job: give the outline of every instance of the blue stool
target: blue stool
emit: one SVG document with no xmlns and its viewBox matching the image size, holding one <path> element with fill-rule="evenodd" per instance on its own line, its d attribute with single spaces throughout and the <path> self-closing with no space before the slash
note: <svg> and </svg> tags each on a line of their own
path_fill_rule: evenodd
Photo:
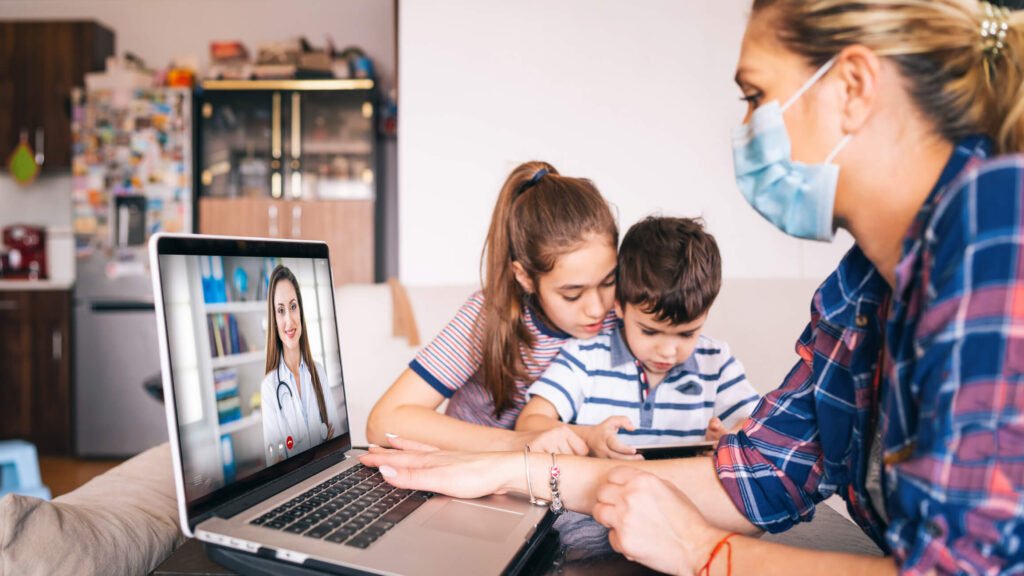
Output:
<svg viewBox="0 0 1024 576">
<path fill-rule="evenodd" d="M 40 475 L 36 450 L 33 444 L 18 439 L 8 441 L 0 441 L 0 497 L 12 493 L 36 497 L 45 500 L 49 500 L 51 496 L 49 489 L 42 484 Z"/>
</svg>

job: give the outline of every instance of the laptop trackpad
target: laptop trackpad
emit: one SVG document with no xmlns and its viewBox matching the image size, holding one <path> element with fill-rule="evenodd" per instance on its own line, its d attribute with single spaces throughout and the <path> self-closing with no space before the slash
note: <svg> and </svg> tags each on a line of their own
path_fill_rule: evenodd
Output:
<svg viewBox="0 0 1024 576">
<path fill-rule="evenodd" d="M 508 511 L 484 505 L 452 499 L 426 521 L 423 526 L 472 538 L 487 540 L 493 542 L 503 542 L 511 531 L 518 525 L 522 518 L 520 513 Z"/>
</svg>

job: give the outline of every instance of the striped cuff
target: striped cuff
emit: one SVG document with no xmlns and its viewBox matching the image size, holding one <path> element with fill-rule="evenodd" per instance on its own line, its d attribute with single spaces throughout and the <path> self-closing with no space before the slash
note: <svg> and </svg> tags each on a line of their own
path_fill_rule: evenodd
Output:
<svg viewBox="0 0 1024 576">
<path fill-rule="evenodd" d="M 410 369 L 418 375 L 445 398 L 451 398 L 455 391 L 446 386 L 423 366 L 418 360 L 414 359 L 409 364 Z"/>
</svg>

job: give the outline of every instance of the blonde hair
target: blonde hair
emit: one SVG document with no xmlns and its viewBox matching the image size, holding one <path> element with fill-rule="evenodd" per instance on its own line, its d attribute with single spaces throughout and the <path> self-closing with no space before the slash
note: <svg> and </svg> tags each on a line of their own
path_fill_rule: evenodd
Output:
<svg viewBox="0 0 1024 576">
<path fill-rule="evenodd" d="M 812 66 L 819 67 L 847 46 L 862 45 L 895 62 L 906 79 L 912 98 L 940 135 L 951 141 L 977 133 L 991 136 L 999 153 L 1024 152 L 1024 73 L 1020 67 L 1024 54 L 1024 12 L 1009 12 L 1004 47 L 997 55 L 986 51 L 981 32 L 983 22 L 989 19 L 982 3 L 975 0 L 753 0 L 753 15 L 772 9 L 766 15 L 772 18 L 780 40 L 790 49 L 806 58 Z"/>
<path fill-rule="evenodd" d="M 523 306 L 524 298 L 536 302 L 535 295 L 525 293 L 515 277 L 511 264 L 518 261 L 536 288 L 540 276 L 552 270 L 558 257 L 574 250 L 592 234 L 604 236 L 613 248 L 618 244 L 617 225 L 608 205 L 592 182 L 586 179 L 563 176 L 551 165 L 545 162 L 534 161 L 524 163 L 515 168 L 507 178 L 499 194 L 482 254 L 481 270 L 483 277 L 484 309 L 476 328 L 482 331 L 482 384 L 490 393 L 494 402 L 496 418 L 512 407 L 517 393 L 516 382 L 528 378 L 523 356 L 534 346 L 534 338 L 526 327 Z M 538 305 L 532 311 L 548 322 Z"/>
</svg>

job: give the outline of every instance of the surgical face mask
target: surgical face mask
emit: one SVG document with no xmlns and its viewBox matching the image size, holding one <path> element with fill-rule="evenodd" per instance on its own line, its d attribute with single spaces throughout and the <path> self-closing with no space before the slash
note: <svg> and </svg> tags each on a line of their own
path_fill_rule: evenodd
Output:
<svg viewBox="0 0 1024 576">
<path fill-rule="evenodd" d="M 745 198 L 757 212 L 785 233 L 800 238 L 824 241 L 833 240 L 833 212 L 839 168 L 832 160 L 852 138 L 852 134 L 846 135 L 821 164 L 808 164 L 792 161 L 791 146 L 782 114 L 826 73 L 835 63 L 834 58 L 824 64 L 782 107 L 776 100 L 763 105 L 754 111 L 748 124 L 733 129 L 732 142 L 736 181 Z"/>
</svg>

